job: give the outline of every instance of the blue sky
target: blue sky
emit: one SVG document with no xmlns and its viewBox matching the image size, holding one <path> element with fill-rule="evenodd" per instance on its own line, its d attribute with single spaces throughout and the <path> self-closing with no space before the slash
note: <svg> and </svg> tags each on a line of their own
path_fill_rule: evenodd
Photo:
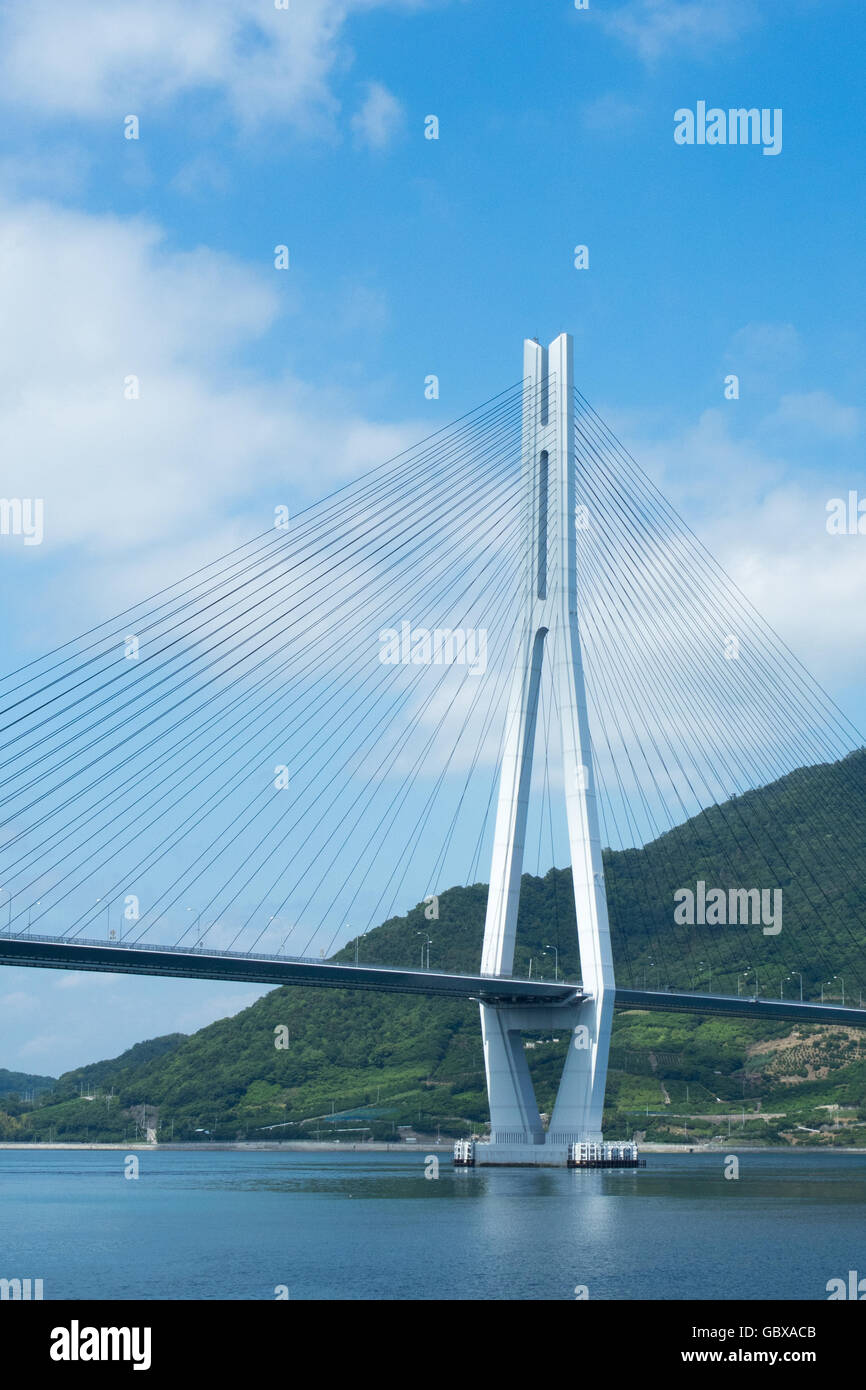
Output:
<svg viewBox="0 0 866 1390">
<path fill-rule="evenodd" d="M 5 497 L 45 497 L 45 539 L 39 548 L 0 536 L 5 602 L 3 665 L 8 670 L 263 529 L 278 502 L 301 506 L 518 379 L 523 337 L 574 333 L 578 383 L 774 626 L 860 726 L 864 726 L 865 537 L 826 534 L 827 500 L 866 487 L 863 465 L 865 356 L 862 264 L 863 92 L 859 63 L 866 21 L 858 0 L 590 0 L 590 6 L 463 0 L 295 0 L 282 12 L 259 0 L 158 0 L 141 10 L 88 0 L 77 6 L 8 4 L 0 17 L 0 295 L 5 329 L 0 376 Z M 112 1054 L 147 1035 L 199 1026 L 253 997 L 239 988 L 3 971 L 1 1065 L 49 1072 Z M 680 147 L 673 140 L 675 109 L 707 105 L 783 109 L 783 152 L 771 158 L 756 147 Z M 141 401 L 123 401 L 122 380 L 140 376 Z M 289 245 L 291 269 L 274 270 L 274 246 Z M 589 246 L 589 270 L 573 268 L 575 244 Z M 726 374 L 739 375 L 740 399 L 724 399 Z M 428 373 L 440 377 L 439 400 L 423 398 Z M 126 115 L 139 116 L 140 139 L 124 139 Z M 424 139 L 425 117 L 439 117 L 439 140 Z"/>
</svg>

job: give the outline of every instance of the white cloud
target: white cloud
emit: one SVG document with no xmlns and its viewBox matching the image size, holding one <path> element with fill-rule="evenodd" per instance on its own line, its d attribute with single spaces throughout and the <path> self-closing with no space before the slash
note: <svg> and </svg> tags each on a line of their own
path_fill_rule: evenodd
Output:
<svg viewBox="0 0 866 1390">
<path fill-rule="evenodd" d="M 185 196 L 196 198 L 205 198 L 224 195 L 230 187 L 230 177 L 226 164 L 205 154 L 190 160 L 181 166 L 171 181 L 171 187 Z"/>
<path fill-rule="evenodd" d="M 66 1045 L 68 1039 L 60 1033 L 38 1035 L 21 1044 L 18 1050 L 18 1057 L 23 1063 L 31 1058 L 41 1059 L 43 1065 L 50 1065 L 50 1058 Z"/>
<path fill-rule="evenodd" d="M 357 142 L 373 150 L 382 150 L 388 146 L 403 123 L 404 115 L 402 104 L 379 82 L 368 83 L 366 96 L 361 106 L 352 118 L 351 126 Z"/>
<path fill-rule="evenodd" d="M 590 130 L 611 134 L 626 130 L 632 127 L 640 114 L 640 108 L 626 100 L 614 92 L 609 92 L 585 104 L 582 109 L 583 124 Z"/>
<path fill-rule="evenodd" d="M 802 354 L 802 343 L 796 328 L 792 323 L 765 322 L 751 322 L 734 334 L 726 353 L 726 360 L 733 366 L 742 368 L 743 364 L 763 372 L 772 372 L 790 367 L 798 361 Z"/>
<path fill-rule="evenodd" d="M 16 991 L 0 996 L 0 1016 L 8 1020 L 11 1016 L 31 1013 L 40 1006 L 40 1001 L 36 995 L 29 994 L 23 991 Z"/>
<path fill-rule="evenodd" d="M 861 599 L 866 586 L 866 537 L 829 536 L 826 529 L 826 504 L 832 492 L 821 476 L 800 473 L 796 475 L 780 444 L 771 451 L 756 438 L 735 437 L 724 410 L 710 410 L 681 432 L 663 440 L 642 441 L 633 429 L 625 440 L 632 454 L 759 612 L 783 638 L 821 684 L 837 687 L 866 678 L 866 610 Z"/>
<path fill-rule="evenodd" d="M 57 549 L 86 546 L 94 589 L 105 589 L 93 562 L 110 564 L 114 612 L 131 596 L 150 591 L 268 526 L 275 504 L 305 497 L 313 500 L 334 484 L 398 453 L 420 430 L 370 423 L 336 391 L 321 391 L 286 375 L 272 381 L 238 366 L 238 357 L 293 308 L 276 271 L 251 269 L 206 248 L 180 253 L 167 249 L 160 229 L 149 222 L 83 214 L 40 203 L 0 208 L 0 312 L 6 329 L 0 340 L 0 431 L 4 440 L 4 496 L 44 498 L 45 538 L 43 546 L 11 551 L 18 538 L 5 538 L 6 554 L 30 565 L 29 576 L 37 583 L 44 559 Z M 133 373 L 140 381 L 140 399 L 124 399 L 124 380 Z M 67 556 L 64 589 L 74 591 L 81 578 Z"/>
<path fill-rule="evenodd" d="M 848 440 L 855 438 L 862 428 L 862 411 L 855 407 L 843 405 L 826 391 L 818 390 L 806 393 L 787 394 L 782 397 L 776 410 L 766 418 L 761 428 L 769 433 L 798 433 L 804 430 L 814 435 L 831 439 Z"/>
<path fill-rule="evenodd" d="M 305 131 L 322 131 L 332 127 L 338 108 L 331 81 L 350 59 L 341 39 L 346 22 L 352 16 L 384 5 L 415 8 L 419 0 L 291 0 L 290 9 L 276 9 L 270 0 L 149 0 L 146 5 L 124 6 L 113 0 L 80 0 L 73 8 L 61 0 L 44 0 L 38 5 L 9 7 L 0 23 L 0 90 L 6 102 L 51 115 L 62 114 L 84 119 L 109 118 L 117 122 L 119 139 L 125 114 L 138 114 L 145 138 L 148 121 L 170 102 L 191 92 L 222 97 L 241 124 L 254 124 L 266 119 L 284 120 Z"/>
<path fill-rule="evenodd" d="M 607 29 L 633 49 L 644 62 L 651 63 L 665 56 L 683 53 L 700 56 L 736 40 L 759 20 L 754 4 L 747 4 L 742 0 L 649 0 L 630 0 L 605 16 L 603 21 Z"/>
</svg>

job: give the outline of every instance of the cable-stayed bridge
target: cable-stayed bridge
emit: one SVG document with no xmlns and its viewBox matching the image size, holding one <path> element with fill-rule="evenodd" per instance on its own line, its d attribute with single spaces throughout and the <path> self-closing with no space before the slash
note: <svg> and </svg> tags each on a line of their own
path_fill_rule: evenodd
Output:
<svg viewBox="0 0 866 1390">
<path fill-rule="evenodd" d="M 864 928 L 860 881 L 866 850 L 866 765 L 859 735 L 717 565 L 574 386 L 571 343 L 564 334 L 547 349 L 527 342 L 522 379 L 483 406 L 293 517 L 276 504 L 273 525 L 245 545 L 12 673 L 0 685 L 3 811 L 0 826 L 0 963 L 437 995 L 479 1001 L 493 1126 L 488 1161 L 561 1162 L 570 1143 L 599 1139 L 613 1006 L 861 1025 Z M 559 1098 L 546 1132 L 537 1113 L 521 1037 L 550 1025 L 551 1016 L 574 1031 Z M 525 959 L 518 929 L 531 864 L 554 891 L 543 962 Z M 422 902 L 421 968 L 410 962 L 398 912 Z M 485 921 L 474 921 L 453 885 L 478 885 L 489 876 Z M 550 865 L 571 864 L 567 885 Z"/>
</svg>

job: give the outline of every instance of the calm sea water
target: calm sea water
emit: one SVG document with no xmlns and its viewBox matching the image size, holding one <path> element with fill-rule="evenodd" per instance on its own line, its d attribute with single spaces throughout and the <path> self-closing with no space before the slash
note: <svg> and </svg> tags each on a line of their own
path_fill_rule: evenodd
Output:
<svg viewBox="0 0 866 1390">
<path fill-rule="evenodd" d="M 452 1170 L 449 1157 L 440 1155 L 440 1178 L 424 1179 L 424 1153 L 324 1154 L 261 1152 L 155 1152 L 141 1154 L 139 1180 L 125 1180 L 122 1152 L 0 1151 L 0 1277 L 43 1277 L 45 1299 L 274 1299 L 276 1286 L 286 1285 L 291 1299 L 574 1299 L 575 1285 L 587 1285 L 591 1299 L 826 1299 L 826 1281 L 856 1268 L 866 1276 L 866 1156 L 742 1153 L 739 1180 L 725 1180 L 723 1155 L 650 1156 L 642 1171 Z"/>
</svg>

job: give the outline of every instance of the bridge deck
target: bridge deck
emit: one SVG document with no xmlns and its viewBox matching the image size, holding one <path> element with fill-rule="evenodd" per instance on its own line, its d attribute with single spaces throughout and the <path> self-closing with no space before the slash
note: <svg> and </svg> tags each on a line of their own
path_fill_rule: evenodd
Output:
<svg viewBox="0 0 866 1390">
<path fill-rule="evenodd" d="M 274 985 L 302 985 L 481 1000 L 490 1003 L 544 1003 L 556 1005 L 584 997 L 580 984 L 370 965 L 214 951 L 201 948 L 111 944 L 93 941 L 65 941 L 52 937 L 0 937 L 0 965 L 222 980 Z M 636 990 L 617 988 L 615 1001 L 618 1008 L 711 1014 L 866 1027 L 866 1008 L 809 1002 L 707 994 L 673 990 Z"/>
<path fill-rule="evenodd" d="M 830 1003 L 823 1004 L 815 1002 L 758 998 L 753 996 L 719 995 L 672 990 L 631 990 L 618 988 L 616 992 L 616 1005 L 620 1008 L 634 1008 L 674 1012 L 709 1013 L 750 1018 L 774 1018 L 781 1021 L 803 1021 L 813 1023 L 838 1023 L 866 1028 L 866 1008 Z"/>
<path fill-rule="evenodd" d="M 0 964 L 62 969 L 212 979 L 279 985 L 302 985 L 479 999 L 489 1002 L 562 1003 L 582 995 L 581 985 L 423 970 L 215 951 L 202 949 L 137 944 L 131 946 L 30 936 L 26 937 L 0 937 Z"/>
</svg>

